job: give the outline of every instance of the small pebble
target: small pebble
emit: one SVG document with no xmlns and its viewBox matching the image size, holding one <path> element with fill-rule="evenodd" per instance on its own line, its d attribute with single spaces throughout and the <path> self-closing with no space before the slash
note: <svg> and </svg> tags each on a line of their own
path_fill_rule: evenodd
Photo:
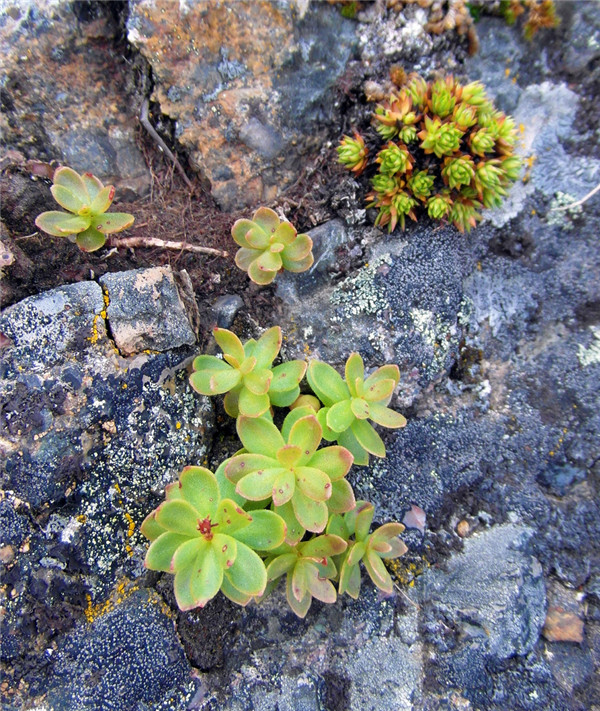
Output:
<svg viewBox="0 0 600 711">
<path fill-rule="evenodd" d="M 457 534 L 462 538 L 466 537 L 469 533 L 470 529 L 469 523 L 463 519 L 457 524 L 456 529 Z"/>
</svg>

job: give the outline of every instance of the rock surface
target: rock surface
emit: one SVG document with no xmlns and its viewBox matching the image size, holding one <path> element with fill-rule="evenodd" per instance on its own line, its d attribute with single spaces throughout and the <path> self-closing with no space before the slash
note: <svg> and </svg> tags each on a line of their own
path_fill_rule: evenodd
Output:
<svg viewBox="0 0 600 711">
<path fill-rule="evenodd" d="M 175 137 L 185 148 L 195 169 L 203 172 L 210 181 L 214 197 L 224 210 L 270 201 L 299 176 L 304 154 L 318 151 L 335 114 L 332 88 L 342 74 L 352 51 L 355 25 L 328 3 L 246 1 L 173 3 L 168 0 L 134 0 L 129 3 L 128 41 L 140 51 L 152 67 L 155 83 L 153 98 L 159 103 L 162 113 L 176 121 Z"/>
<path fill-rule="evenodd" d="M 120 31 L 120 3 L 76 3 L 71 5 L 50 0 L 27 0 L 17 3 L 4 0 L 0 4 L 0 37 L 2 80 L 2 143 L 5 148 L 19 149 L 28 159 L 55 160 L 80 172 L 91 171 L 104 181 L 118 185 L 122 197 L 125 190 L 143 195 L 150 187 L 150 176 L 135 137 L 135 129 L 140 100 L 134 97 L 125 58 L 116 48 Z"/>
<path fill-rule="evenodd" d="M 185 368 L 195 351 L 188 346 L 124 358 L 107 335 L 126 327 L 118 301 L 132 280 L 143 278 L 143 272 L 130 275 L 114 275 L 106 282 L 107 300 L 116 306 L 109 317 L 102 288 L 92 281 L 68 285 L 25 300 L 4 311 L 0 317 L 0 330 L 11 344 L 2 350 L 2 487 L 5 491 L 0 518 L 0 538 L 3 548 L 4 615 L 2 621 L 2 659 L 14 666 L 29 658 L 32 624 L 47 645 L 81 619 L 97 615 L 120 579 L 140 577 L 145 547 L 138 527 L 164 487 L 186 465 L 204 459 L 212 426 L 212 411 L 208 402 L 190 391 Z M 161 314 L 160 332 L 165 344 L 174 345 L 182 327 L 169 309 Z M 173 298 L 173 274 L 161 269 L 161 279 L 153 281 L 159 304 Z M 32 695 L 45 691 L 44 679 L 35 675 L 28 681 Z M 56 707 L 70 708 L 66 700 Z"/>
<path fill-rule="evenodd" d="M 185 272 L 174 273 L 170 267 L 157 267 L 124 273 L 120 272 L 107 274 L 100 279 L 100 283 L 110 296 L 106 312 L 112 336 L 119 351 L 125 355 L 131 355 L 149 350 L 164 351 L 182 346 L 195 344 L 199 318 L 198 312 L 189 278 Z"/>
</svg>

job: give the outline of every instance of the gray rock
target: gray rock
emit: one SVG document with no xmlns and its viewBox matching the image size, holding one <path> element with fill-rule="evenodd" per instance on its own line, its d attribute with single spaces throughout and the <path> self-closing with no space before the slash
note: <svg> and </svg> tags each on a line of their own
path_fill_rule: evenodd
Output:
<svg viewBox="0 0 600 711">
<path fill-rule="evenodd" d="M 486 659 L 497 661 L 504 660 L 514 655 L 525 655 L 532 650 L 538 639 L 545 619 L 546 605 L 545 588 L 540 563 L 529 553 L 528 542 L 534 531 L 523 527 L 509 524 L 498 526 L 465 541 L 464 552 L 449 559 L 445 569 L 431 569 L 418 579 L 416 590 L 419 602 L 424 608 L 425 625 L 437 625 L 441 622 L 452 627 L 457 645 Z M 447 646 L 443 633 L 433 635 L 432 643 L 442 649 Z"/>
<path fill-rule="evenodd" d="M 384 711 L 409 708 L 421 695 L 422 649 L 417 637 L 417 615 L 414 606 L 400 618 L 394 614 L 394 600 L 381 600 L 369 581 L 364 579 L 360 600 L 354 602 L 345 596 L 334 605 L 323 605 L 315 601 L 305 620 L 300 620 L 288 611 L 281 586 L 256 608 L 247 607 L 237 622 L 225 662 L 226 676 L 210 670 L 205 679 L 212 703 L 208 708 L 229 711 L 248 709 L 255 711 L 318 711 L 322 709 L 345 711 Z"/>
<path fill-rule="evenodd" d="M 75 709 L 95 711 L 101 708 L 113 711 L 125 711 L 149 709 L 174 710 L 182 709 L 193 696 L 198 682 L 192 680 L 191 671 L 170 617 L 161 610 L 160 600 L 155 592 L 140 590 L 89 625 L 81 626 L 66 638 L 57 655 L 53 678 L 46 698 L 54 711 L 71 711 Z"/>
<path fill-rule="evenodd" d="M 572 16 L 568 18 L 568 35 L 565 41 L 565 49 L 562 64 L 565 71 L 574 76 L 585 71 L 592 62 L 600 56 L 600 24 L 598 20 L 597 7 L 595 3 L 585 0 L 574 5 L 570 3 L 561 3 L 562 15 L 566 14 L 565 9 Z"/>
<path fill-rule="evenodd" d="M 201 3 L 169 4 L 159 7 L 149 0 L 136 0 L 129 4 L 127 26 L 129 42 L 148 60 L 153 72 L 154 96 L 164 114 L 176 122 L 176 136 L 181 145 L 188 150 L 192 167 L 204 173 L 211 183 L 213 195 L 223 209 L 228 210 L 271 200 L 298 177 L 306 152 L 318 150 L 327 137 L 327 127 L 339 124 L 339 107 L 333 99 L 332 89 L 343 73 L 355 42 L 355 24 L 341 16 L 338 9 L 326 3 Z"/>
<path fill-rule="evenodd" d="M 184 280 L 168 266 L 105 274 L 100 280 L 108 295 L 107 318 L 111 333 L 120 352 L 125 355 L 131 355 L 148 350 L 163 351 L 182 346 L 195 344 L 199 317 L 189 279 Z"/>
<path fill-rule="evenodd" d="M 123 197 L 125 189 L 134 194 L 144 194 L 150 187 L 150 176 L 135 136 L 140 100 L 133 94 L 119 36 L 119 8 L 114 3 L 73 5 L 44 0 L 26 0 L 18 3 L 0 2 L 0 44 L 2 59 L 2 82 L 3 108 L 1 120 L 3 146 L 22 151 L 28 158 L 60 161 L 80 172 L 91 171 L 106 182 L 115 184 Z"/>
<path fill-rule="evenodd" d="M 279 295 L 289 302 L 297 302 L 329 283 L 328 271 L 333 269 L 338 258 L 337 250 L 348 243 L 349 236 L 343 221 L 335 219 L 316 227 L 306 233 L 313 241 L 313 248 L 314 262 L 310 269 L 300 274 L 284 272 L 278 275 L 276 283 Z"/>
<path fill-rule="evenodd" d="M 184 466 L 204 460 L 212 430 L 212 410 L 207 399 L 196 395 L 190 388 L 185 367 L 195 353 L 185 346 L 162 353 L 145 353 L 129 359 L 119 355 L 107 334 L 105 304 L 100 285 L 80 282 L 31 297 L 8 308 L 0 315 L 0 329 L 12 342 L 0 352 L 2 421 L 2 487 L 5 491 L 1 518 L 2 538 L 17 547 L 3 574 L 7 595 L 1 633 L 9 642 L 1 648 L 5 658 L 34 657 L 29 624 L 33 620 L 39 635 L 48 645 L 59 629 L 63 634 L 87 611 L 102 605 L 121 578 L 142 575 L 146 543 L 138 529 L 148 512 L 156 506 L 164 488 Z M 38 675 L 29 683 L 32 695 L 45 680 Z M 35 529 L 23 524 L 21 514 L 36 517 Z M 118 294 L 111 295 L 118 312 Z M 109 703 L 122 703 L 114 696 Z"/>
</svg>

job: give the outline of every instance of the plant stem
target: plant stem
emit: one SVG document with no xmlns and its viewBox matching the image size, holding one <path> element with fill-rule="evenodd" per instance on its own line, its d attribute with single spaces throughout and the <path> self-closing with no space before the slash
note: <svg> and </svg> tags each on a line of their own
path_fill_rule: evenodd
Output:
<svg viewBox="0 0 600 711">
<path fill-rule="evenodd" d="M 161 149 L 172 161 L 190 190 L 193 190 L 193 184 L 187 176 L 183 168 L 177 158 L 169 148 L 164 141 L 156 131 L 150 122 L 148 117 L 149 103 L 148 99 L 146 97 L 142 103 L 139 119 L 141 123 Z"/>
<path fill-rule="evenodd" d="M 126 248 L 141 247 L 149 248 L 154 247 L 179 251 L 186 251 L 224 257 L 228 257 L 228 252 L 208 247 L 199 246 L 180 241 L 168 241 L 157 238 L 145 237 L 128 237 L 118 238 L 110 235 L 108 242 L 108 246 L 116 248 L 122 247 Z"/>
</svg>

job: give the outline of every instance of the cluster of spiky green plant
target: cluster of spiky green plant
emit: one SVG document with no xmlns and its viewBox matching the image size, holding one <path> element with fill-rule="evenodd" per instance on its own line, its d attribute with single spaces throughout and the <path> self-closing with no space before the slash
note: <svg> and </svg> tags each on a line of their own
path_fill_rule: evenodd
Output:
<svg viewBox="0 0 600 711">
<path fill-rule="evenodd" d="M 105 244 L 108 234 L 122 231 L 133 224 L 135 217 L 126 213 L 106 213 L 114 198 L 115 190 L 113 186 L 104 186 L 98 178 L 90 173 L 80 175 L 69 167 L 60 167 L 55 171 L 51 191 L 54 198 L 58 204 L 70 212 L 50 211 L 42 213 L 35 220 L 36 227 L 53 236 L 65 236 L 74 241 L 83 252 L 91 252 L 100 248 Z"/>
<path fill-rule="evenodd" d="M 236 428 L 243 447 L 236 454 L 222 462 L 214 474 L 203 467 L 186 467 L 177 481 L 166 488 L 165 501 L 145 519 L 141 531 L 152 542 L 145 557 L 146 568 L 175 574 L 174 587 L 177 602 L 182 611 L 203 606 L 220 591 L 239 605 L 263 598 L 285 575 L 288 604 L 297 615 L 304 618 L 314 598 L 332 604 L 340 593 L 357 598 L 361 584 L 360 561 L 374 584 L 390 595 L 393 582 L 382 560 L 401 556 L 407 549 L 398 536 L 405 530 L 401 523 L 388 523 L 369 533 L 375 509 L 371 503 L 357 500 L 346 477 L 353 463 L 368 464 L 369 454 L 385 457 L 385 444 L 367 420 L 393 429 L 406 425 L 405 418 L 387 406 L 400 377 L 397 365 L 385 365 L 366 377 L 360 354 L 352 353 L 345 366 L 345 380 L 328 364 L 314 360 L 308 366 L 308 382 L 314 394 L 300 394 L 299 385 L 307 369 L 305 361 L 292 361 L 272 367 L 281 345 L 281 328 L 273 327 L 258 339 L 243 343 L 230 331 L 215 328 L 215 339 L 223 351 L 223 358 L 205 355 L 196 358 L 190 382 L 194 389 L 205 395 L 224 394 L 226 412 L 237 419 Z M 273 406 L 291 407 L 279 429 L 274 422 Z"/>
<path fill-rule="evenodd" d="M 481 219 L 480 208 L 494 208 L 500 206 L 510 184 L 518 178 L 522 163 L 514 153 L 517 135 L 513 119 L 495 108 L 481 83 L 473 82 L 463 86 L 451 76 L 428 83 L 417 74 L 407 76 L 405 84 L 376 107 L 373 120 L 379 141 L 386 142 L 376 155 L 377 172 L 371 178 L 372 190 L 367 196 L 368 206 L 378 208 L 377 225 L 388 225 L 390 232 L 399 224 L 404 228 L 407 216 L 416 221 L 419 208 L 425 210 L 432 219 L 450 221 L 462 232 L 469 231 Z M 346 135 L 338 151 L 340 162 L 357 173 L 362 172 L 366 162 L 366 151 L 362 137 L 356 133 L 354 140 Z"/>
</svg>

